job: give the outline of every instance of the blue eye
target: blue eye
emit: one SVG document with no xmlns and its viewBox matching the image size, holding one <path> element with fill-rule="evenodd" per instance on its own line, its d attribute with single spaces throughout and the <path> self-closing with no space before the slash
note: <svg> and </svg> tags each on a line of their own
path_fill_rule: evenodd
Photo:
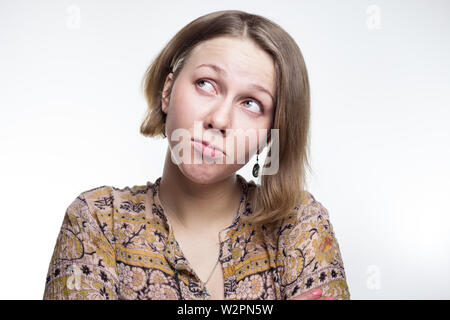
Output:
<svg viewBox="0 0 450 320">
<path fill-rule="evenodd" d="M 209 83 L 211 82 L 201 79 L 197 81 L 197 85 L 198 84 L 203 82 L 204 83 Z M 201 85 L 200 87 L 202 88 Z"/>
<path fill-rule="evenodd" d="M 259 110 L 252 111 L 255 112 L 262 112 L 262 108 L 260 104 L 256 101 L 252 100 L 248 100 L 244 102 L 254 102 L 257 106 Z"/>
</svg>

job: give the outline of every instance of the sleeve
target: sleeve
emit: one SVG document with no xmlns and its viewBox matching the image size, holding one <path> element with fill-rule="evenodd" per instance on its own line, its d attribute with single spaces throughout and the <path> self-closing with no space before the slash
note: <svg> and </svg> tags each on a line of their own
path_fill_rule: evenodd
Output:
<svg viewBox="0 0 450 320">
<path fill-rule="evenodd" d="M 290 216 L 282 225 L 280 230 L 281 234 L 279 241 L 279 251 L 283 262 L 280 274 L 282 299 L 287 299 L 317 288 L 322 289 L 322 296 L 334 296 L 336 300 L 350 300 L 350 295 L 340 249 L 331 223 L 327 209 L 310 194 L 311 201 L 307 206 L 299 206 L 296 214 Z"/>
<path fill-rule="evenodd" d="M 93 215 L 82 192 L 67 208 L 56 242 L 48 270 L 43 298 L 45 300 L 113 300 L 118 299 L 118 276 L 116 266 L 115 251 L 104 231 L 106 225 L 99 222 L 98 215 Z"/>
</svg>

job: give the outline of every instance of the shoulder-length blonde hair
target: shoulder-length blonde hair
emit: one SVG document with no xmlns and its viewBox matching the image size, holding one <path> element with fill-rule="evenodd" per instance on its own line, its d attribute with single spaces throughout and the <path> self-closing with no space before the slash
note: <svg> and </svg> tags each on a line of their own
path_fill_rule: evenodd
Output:
<svg viewBox="0 0 450 320">
<path fill-rule="evenodd" d="M 189 55 L 195 46 L 204 41 L 221 36 L 230 36 L 253 40 L 261 48 L 271 55 L 275 63 L 277 89 L 274 119 L 272 129 L 279 129 L 279 171 L 274 175 L 264 175 L 264 167 L 267 163 L 262 167 L 261 185 L 250 189 L 249 198 L 252 205 L 252 215 L 242 215 L 243 220 L 251 224 L 271 223 L 290 215 L 306 197 L 306 169 L 310 170 L 309 152 L 310 92 L 307 71 L 301 51 L 291 36 L 278 25 L 265 17 L 237 10 L 223 10 L 204 15 L 190 22 L 175 35 L 161 51 L 146 71 L 142 83 L 142 87 L 148 107 L 146 114 L 140 128 L 141 135 L 152 137 L 161 135 L 165 137 L 165 124 L 166 116 L 161 109 L 161 97 L 165 79 L 169 73 L 173 72 L 172 86 Z M 268 137 L 268 147 L 271 143 L 271 136 Z M 172 89 L 170 86 L 169 95 Z"/>
</svg>

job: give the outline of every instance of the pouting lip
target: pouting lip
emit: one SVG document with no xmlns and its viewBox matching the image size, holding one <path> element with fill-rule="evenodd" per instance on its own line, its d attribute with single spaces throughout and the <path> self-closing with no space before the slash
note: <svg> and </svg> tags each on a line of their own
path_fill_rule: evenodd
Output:
<svg viewBox="0 0 450 320">
<path fill-rule="evenodd" d="M 205 146 L 209 146 L 221 152 L 225 155 L 227 154 L 221 149 L 216 146 L 205 140 L 197 139 L 193 138 L 192 141 L 198 142 L 204 144 Z"/>
</svg>

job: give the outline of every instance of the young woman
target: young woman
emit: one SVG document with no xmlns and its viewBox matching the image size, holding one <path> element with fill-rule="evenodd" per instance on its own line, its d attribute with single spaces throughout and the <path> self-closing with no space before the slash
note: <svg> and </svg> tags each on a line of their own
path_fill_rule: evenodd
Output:
<svg viewBox="0 0 450 320">
<path fill-rule="evenodd" d="M 233 10 L 210 13 L 194 20 L 177 33 L 155 59 L 145 74 L 143 85 L 149 109 L 141 126 L 141 133 L 147 137 L 167 136 L 168 144 L 163 174 L 155 181 L 139 186 L 120 188 L 105 186 L 82 192 L 67 209 L 50 264 L 43 299 L 350 299 L 341 253 L 327 211 L 305 188 L 305 170 L 309 167 L 307 154 L 309 133 L 310 103 L 308 76 L 302 55 L 294 40 L 278 25 L 263 17 Z M 237 172 L 255 153 L 259 154 L 267 146 L 271 161 L 260 169 L 256 163 L 253 172 L 262 182 L 247 181 Z M 236 143 L 243 137 L 245 144 Z"/>
</svg>

